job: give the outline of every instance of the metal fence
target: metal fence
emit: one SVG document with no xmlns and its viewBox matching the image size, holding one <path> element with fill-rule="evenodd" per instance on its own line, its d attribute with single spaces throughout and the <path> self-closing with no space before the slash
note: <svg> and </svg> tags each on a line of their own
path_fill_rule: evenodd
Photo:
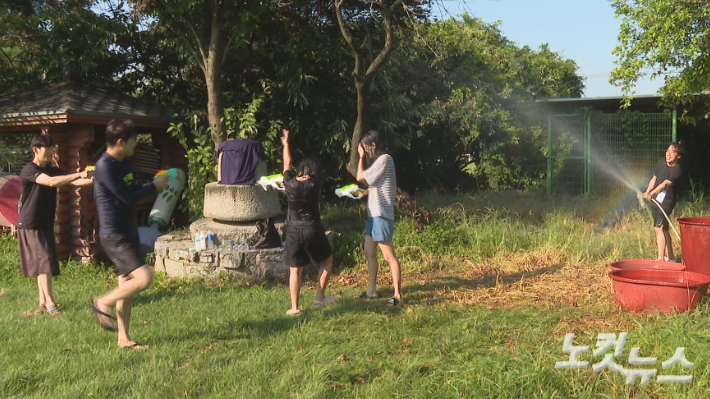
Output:
<svg viewBox="0 0 710 399">
<path fill-rule="evenodd" d="M 663 157 L 668 144 L 676 139 L 676 111 L 665 113 L 622 112 L 610 114 L 591 112 L 580 114 L 566 114 L 550 115 L 548 122 L 547 176 L 547 195 L 557 194 L 576 195 L 606 195 L 629 189 L 626 184 L 643 189 L 641 182 L 650 175 L 656 163 Z"/>
</svg>

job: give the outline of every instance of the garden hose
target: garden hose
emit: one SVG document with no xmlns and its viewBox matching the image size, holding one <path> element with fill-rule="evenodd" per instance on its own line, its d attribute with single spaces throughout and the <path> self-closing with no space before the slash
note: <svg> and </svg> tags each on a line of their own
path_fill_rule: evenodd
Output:
<svg viewBox="0 0 710 399">
<path fill-rule="evenodd" d="M 675 228 L 671 222 L 668 216 L 661 206 L 655 199 L 651 199 L 650 201 L 658 206 L 664 216 L 678 239 L 680 242 L 681 238 L 680 236 L 677 232 Z"/>
</svg>

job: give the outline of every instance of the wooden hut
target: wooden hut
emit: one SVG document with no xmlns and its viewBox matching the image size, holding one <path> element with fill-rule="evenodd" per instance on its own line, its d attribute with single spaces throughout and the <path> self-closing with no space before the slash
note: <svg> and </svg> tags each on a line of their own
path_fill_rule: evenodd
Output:
<svg viewBox="0 0 710 399">
<path fill-rule="evenodd" d="M 179 167 L 187 172 L 187 162 L 184 149 L 166 132 L 174 113 L 170 108 L 118 93 L 73 82 L 63 82 L 45 87 L 7 94 L 0 96 L 0 134 L 17 133 L 50 135 L 57 145 L 57 164 L 64 172 L 74 172 L 95 161 L 105 149 L 104 133 L 107 122 L 115 118 L 133 119 L 141 134 L 151 134 L 153 148 L 144 149 L 144 153 L 155 154 L 155 161 L 142 164 L 161 167 Z M 64 186 L 59 189 L 55 230 L 58 254 L 62 261 L 71 258 L 83 261 L 92 260 L 95 254 L 100 251 L 96 234 L 97 228 L 96 208 L 93 199 L 93 189 Z M 150 199 L 141 206 L 137 206 L 137 210 L 152 206 Z"/>
</svg>

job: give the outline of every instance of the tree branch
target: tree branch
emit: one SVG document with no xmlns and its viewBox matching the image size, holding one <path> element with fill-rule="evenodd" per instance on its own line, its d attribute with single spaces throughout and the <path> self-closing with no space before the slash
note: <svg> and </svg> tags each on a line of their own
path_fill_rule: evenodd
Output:
<svg viewBox="0 0 710 399">
<path fill-rule="evenodd" d="M 393 49 L 394 45 L 393 40 L 392 13 L 396 7 L 402 5 L 402 0 L 397 0 L 390 6 L 386 6 L 383 1 L 382 10 L 384 18 L 385 36 L 385 42 L 382 49 L 378 55 L 368 68 L 367 68 L 364 79 L 371 80 L 374 74 L 377 70 L 386 60 Z"/>
</svg>

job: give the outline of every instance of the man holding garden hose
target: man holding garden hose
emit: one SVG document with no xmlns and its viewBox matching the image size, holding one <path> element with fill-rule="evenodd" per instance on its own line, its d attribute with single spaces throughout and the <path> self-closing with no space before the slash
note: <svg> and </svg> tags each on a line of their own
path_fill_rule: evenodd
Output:
<svg viewBox="0 0 710 399">
<path fill-rule="evenodd" d="M 669 222 L 668 218 L 674 208 L 676 201 L 676 189 L 680 181 L 682 175 L 682 171 L 679 161 L 683 153 L 683 143 L 681 141 L 671 143 L 667 149 L 665 155 L 665 160 L 660 160 L 654 170 L 654 173 L 643 196 L 644 199 L 653 202 L 651 209 L 653 217 L 656 236 L 658 253 L 657 260 L 674 260 L 671 238 L 669 231 Z"/>
</svg>

